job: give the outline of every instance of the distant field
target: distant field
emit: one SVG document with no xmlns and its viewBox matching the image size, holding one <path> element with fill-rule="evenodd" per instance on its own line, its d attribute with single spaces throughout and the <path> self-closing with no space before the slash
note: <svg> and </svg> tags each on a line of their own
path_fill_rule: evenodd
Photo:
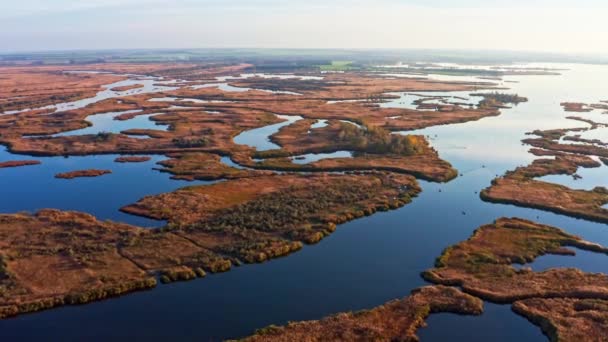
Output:
<svg viewBox="0 0 608 342">
<path fill-rule="evenodd" d="M 320 66 L 320 70 L 323 71 L 345 71 L 355 69 L 353 66 L 353 62 L 351 61 L 332 61 L 331 64 L 321 65 Z"/>
</svg>

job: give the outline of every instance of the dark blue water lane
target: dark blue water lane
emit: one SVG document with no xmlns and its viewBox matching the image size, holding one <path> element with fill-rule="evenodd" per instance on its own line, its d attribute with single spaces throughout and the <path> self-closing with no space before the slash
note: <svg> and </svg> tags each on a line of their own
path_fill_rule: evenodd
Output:
<svg viewBox="0 0 608 342">
<path fill-rule="evenodd" d="M 553 268 L 576 268 L 582 271 L 592 273 L 603 273 L 608 274 L 608 258 L 605 254 L 592 252 L 575 248 L 567 247 L 572 250 L 575 251 L 576 255 L 545 255 L 541 256 L 532 262 L 522 265 L 517 264 L 513 266 L 518 269 L 525 268 L 529 268 L 537 272 L 541 272 Z"/>
<path fill-rule="evenodd" d="M 39 160 L 43 164 L 32 166 L 0 169 L 0 186 L 2 193 L 0 200 L 0 212 L 7 213 L 26 211 L 34 212 L 40 209 L 49 208 L 81 211 L 92 214 L 102 220 L 107 219 L 146 227 L 159 226 L 164 223 L 119 212 L 120 207 L 133 203 L 145 196 L 171 191 L 192 184 L 188 182 L 171 180 L 170 175 L 153 170 L 157 162 L 167 157 L 154 155 L 150 161 L 142 163 L 117 163 L 113 160 L 120 155 L 109 155 L 78 157 L 32 157 L 9 154 L 3 145 L 0 149 L 0 161 L 31 159 Z M 53 177 L 58 173 L 83 169 L 110 169 L 113 173 L 95 178 L 57 179 Z M 194 182 L 199 185 L 205 182 Z"/>
<path fill-rule="evenodd" d="M 447 313 L 433 314 L 427 320 L 427 327 L 419 330 L 418 335 L 421 341 L 520 341 L 542 341 L 547 339 L 538 327 L 529 322 L 526 318 L 518 316 L 511 311 L 511 305 L 501 305 L 486 303 L 484 305 L 484 313 L 480 316 L 465 316 Z"/>
<path fill-rule="evenodd" d="M 276 115 L 281 119 L 286 121 L 258 128 L 245 131 L 233 138 L 236 144 L 247 145 L 255 148 L 259 151 L 264 151 L 281 148 L 279 146 L 270 141 L 269 137 L 278 132 L 282 127 L 290 125 L 297 121 L 304 119 L 300 116 Z"/>
</svg>

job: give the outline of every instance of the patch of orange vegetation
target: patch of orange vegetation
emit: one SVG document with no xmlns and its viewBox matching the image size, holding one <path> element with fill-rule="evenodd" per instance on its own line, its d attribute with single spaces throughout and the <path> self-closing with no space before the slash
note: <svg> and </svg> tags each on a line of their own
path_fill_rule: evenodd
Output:
<svg viewBox="0 0 608 342">
<path fill-rule="evenodd" d="M 110 89 L 111 91 L 120 92 L 137 89 L 142 88 L 145 86 L 142 84 L 134 84 L 132 85 L 122 86 L 114 87 Z"/>
<path fill-rule="evenodd" d="M 17 167 L 33 165 L 37 165 L 41 164 L 41 162 L 37 160 L 23 160 L 21 161 L 12 161 L 0 162 L 0 168 L 6 168 Z"/>
<path fill-rule="evenodd" d="M 102 74 L 82 74 L 64 73 L 63 70 L 52 67 L 0 67 L 0 112 L 15 110 L 32 109 L 49 105 L 81 99 L 94 96 L 98 92 L 102 90 L 104 85 L 127 79 L 127 77 Z"/>
<path fill-rule="evenodd" d="M 63 173 L 58 173 L 60 174 L 55 175 L 55 178 L 68 179 L 80 178 L 85 177 L 98 177 L 103 175 L 112 173 L 112 171 L 110 170 L 102 170 L 91 169 L 87 170 L 80 170 Z"/>
<path fill-rule="evenodd" d="M 550 298 L 534 298 L 516 302 L 513 306 L 513 311 L 527 318 L 532 322 L 539 326 L 548 337 L 553 341 L 600 341 L 605 340 L 608 335 L 608 301 L 599 299 Z"/>
<path fill-rule="evenodd" d="M 230 179 L 253 177 L 262 176 L 266 176 L 274 172 L 268 171 L 259 171 L 233 168 L 223 163 L 220 156 L 216 154 L 199 152 L 195 153 L 176 153 L 167 155 L 172 158 L 158 163 L 164 167 L 161 171 L 170 173 L 174 175 L 172 178 L 176 179 L 191 180 L 207 180 Z"/>
<path fill-rule="evenodd" d="M 150 158 L 152 157 L 140 156 L 124 156 L 120 157 L 117 157 L 114 161 L 118 163 L 139 163 L 146 162 L 152 159 Z"/>
<path fill-rule="evenodd" d="M 143 216 L 159 220 L 167 220 L 184 224 L 191 223 L 210 217 L 223 209 L 254 200 L 255 198 L 283 190 L 293 186 L 305 186 L 321 182 L 328 183 L 337 176 L 321 175 L 315 175 L 308 177 L 293 175 L 260 177 L 237 179 L 227 182 L 221 182 L 213 185 L 188 187 L 174 192 L 146 197 L 136 203 L 122 208 L 121 210 L 131 214 Z"/>
</svg>

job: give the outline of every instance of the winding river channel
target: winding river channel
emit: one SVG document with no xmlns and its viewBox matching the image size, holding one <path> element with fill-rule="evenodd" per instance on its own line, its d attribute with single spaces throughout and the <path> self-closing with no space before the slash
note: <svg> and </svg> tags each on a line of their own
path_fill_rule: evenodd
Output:
<svg viewBox="0 0 608 342">
<path fill-rule="evenodd" d="M 413 289 L 426 284 L 419 273 L 431 267 L 444 248 L 468 238 L 475 229 L 500 217 L 521 217 L 556 226 L 590 241 L 608 245 L 608 226 L 542 211 L 480 201 L 479 194 L 497 176 L 535 159 L 521 142 L 527 132 L 540 129 L 586 126 L 586 124 L 566 119 L 567 115 L 559 104 L 564 101 L 596 103 L 608 97 L 602 84 L 608 77 L 608 67 L 585 65 L 548 65 L 555 68 L 566 69 L 561 76 L 519 76 L 506 79 L 518 82 L 503 84 L 530 101 L 502 111 L 502 115 L 468 123 L 428 128 L 414 133 L 427 135 L 442 157 L 452 163 L 462 176 L 446 184 L 421 182 L 424 191 L 413 203 L 395 211 L 380 213 L 341 225 L 335 233 L 317 245 L 305 247 L 301 252 L 263 264 L 243 266 L 228 272 L 189 282 L 159 285 L 156 289 L 80 306 L 70 306 L 0 321 L 1 340 L 99 340 L 135 338 L 139 340 L 216 340 L 245 336 L 264 326 L 299 320 L 316 319 L 338 312 L 370 308 L 407 295 Z M 40 158 L 42 165 L 0 170 L 0 186 L 4 191 L 0 201 L 0 212 L 32 211 L 46 207 L 85 211 L 101 218 L 147 226 L 158 226 L 162 223 L 120 213 L 117 207 L 133 202 L 146 195 L 170 191 L 192 183 L 171 180 L 168 175 L 152 170 L 155 163 L 165 157 L 154 155 L 151 161 L 139 164 L 113 164 L 114 156 Z M 422 341 L 461 340 L 480 341 L 546 341 L 539 328 L 512 312 L 510 306 L 486 303 L 484 314 L 480 318 L 445 314 L 431 315 L 427 326 L 418 333 Z M 577 256 L 544 256 L 529 266 L 539 270 L 560 266 L 578 267 L 584 270 L 608 273 L 608 256 L 580 252 Z M 52 175 L 65 170 L 93 168 L 113 169 L 113 174 L 98 178 L 67 181 L 55 180 Z M 587 188 L 587 184 L 606 185 L 606 167 L 587 173 L 581 171 L 582 181 L 566 177 L 555 181 L 574 187 Z M 273 148 L 266 136 L 279 128 L 263 127 L 255 139 L 267 148 Z M 0 161 L 23 158 L 0 149 Z M 255 144 L 248 140 L 241 143 Z"/>
</svg>

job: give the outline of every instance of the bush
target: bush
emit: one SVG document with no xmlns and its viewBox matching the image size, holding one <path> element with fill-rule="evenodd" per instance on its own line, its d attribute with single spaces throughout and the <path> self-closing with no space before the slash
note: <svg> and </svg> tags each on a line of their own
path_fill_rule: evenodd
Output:
<svg viewBox="0 0 608 342">
<path fill-rule="evenodd" d="M 419 153 L 421 145 L 419 139 L 414 136 L 407 136 L 392 134 L 383 128 L 370 126 L 362 129 L 351 124 L 343 123 L 337 137 L 340 142 L 345 145 L 351 150 L 365 153 L 386 154 L 411 155 Z"/>
<path fill-rule="evenodd" d="M 114 134 L 109 132 L 100 132 L 96 134 L 95 140 L 99 142 L 104 142 L 109 141 L 113 138 Z"/>
</svg>

